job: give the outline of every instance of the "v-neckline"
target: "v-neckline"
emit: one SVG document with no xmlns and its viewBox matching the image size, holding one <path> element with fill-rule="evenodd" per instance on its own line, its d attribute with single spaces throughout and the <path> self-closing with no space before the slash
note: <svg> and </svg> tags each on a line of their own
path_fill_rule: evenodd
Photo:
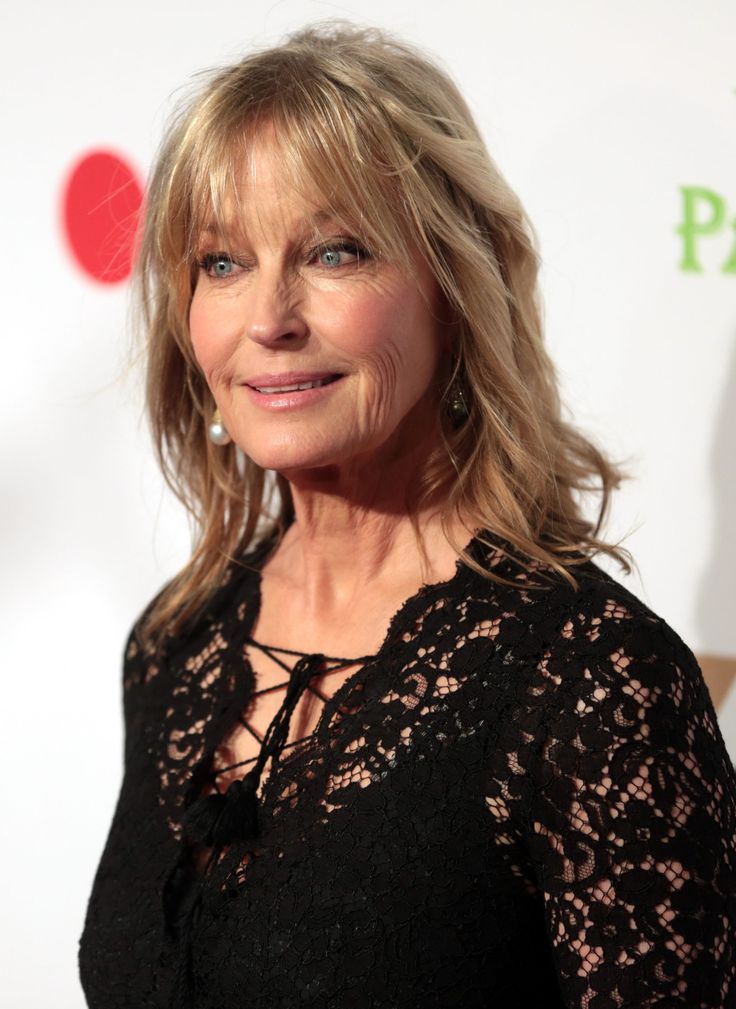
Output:
<svg viewBox="0 0 736 1009">
<path fill-rule="evenodd" d="M 455 597 L 465 581 L 481 577 L 457 555 L 453 574 L 441 581 L 423 584 L 401 603 L 389 621 L 380 648 L 373 655 L 356 657 L 357 669 L 347 677 L 331 696 L 324 701 L 317 723 L 310 734 L 280 749 L 265 782 L 263 799 L 274 784 L 274 771 L 278 765 L 295 760 L 323 736 L 335 713 L 339 711 L 358 683 L 364 682 L 370 671 L 386 656 L 393 645 L 398 644 L 405 631 L 403 626 L 408 612 L 421 603 L 443 595 Z M 269 553 L 268 542 L 264 541 L 244 557 L 245 574 L 231 598 L 231 604 L 237 613 L 244 606 L 241 626 L 237 635 L 237 661 L 241 670 L 229 681 L 235 685 L 228 701 L 211 727 L 217 731 L 200 762 L 207 769 L 205 778 L 213 783 L 223 771 L 215 771 L 213 765 L 214 753 L 233 728 L 257 686 L 256 674 L 246 649 L 242 647 L 250 636 L 261 608 L 262 567 Z M 482 555 L 506 542 L 486 528 L 477 528 L 463 548 L 474 560 L 483 561 Z M 297 659 L 297 664 L 311 657 L 334 658 L 318 652 L 307 652 Z M 493 546 L 480 542 L 479 536 L 487 538 Z M 350 717 L 350 711 L 341 712 L 341 718 Z M 225 676 L 220 682 L 231 679 Z"/>
<path fill-rule="evenodd" d="M 472 572 L 459 554 L 456 559 L 454 572 L 447 578 L 439 582 L 424 583 L 401 603 L 390 619 L 381 644 L 377 651 L 369 655 L 358 656 L 352 660 L 348 657 L 335 657 L 319 652 L 300 652 L 300 658 L 323 658 L 327 661 L 339 661 L 351 664 L 356 663 L 358 667 L 325 702 L 314 730 L 305 740 L 316 736 L 323 725 L 353 688 L 367 669 L 381 660 L 395 640 L 407 610 L 435 594 L 454 591 L 466 575 Z M 248 565 L 253 577 L 247 579 L 247 609 L 245 618 L 244 639 L 249 638 L 258 618 L 262 603 L 262 567 L 268 555 L 268 550 L 259 549 L 255 560 Z M 471 537 L 464 545 L 464 551 L 475 557 L 481 546 L 478 539 L 479 535 L 495 538 L 488 530 L 480 527 L 475 529 Z M 254 687 L 257 675 L 246 653 L 243 657 L 248 667 L 249 678 Z M 279 645 L 259 641 L 266 647 L 278 651 Z"/>
</svg>

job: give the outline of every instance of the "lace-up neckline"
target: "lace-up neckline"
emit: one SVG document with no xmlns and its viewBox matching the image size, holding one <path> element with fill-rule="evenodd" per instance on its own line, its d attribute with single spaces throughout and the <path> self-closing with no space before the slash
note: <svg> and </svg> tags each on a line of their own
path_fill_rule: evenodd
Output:
<svg viewBox="0 0 736 1009">
<path fill-rule="evenodd" d="M 283 701 L 263 737 L 257 733 L 240 711 L 235 714 L 236 722 L 259 744 L 258 754 L 239 761 L 222 761 L 228 747 L 223 740 L 214 752 L 211 776 L 212 782 L 225 781 L 234 771 L 267 764 L 262 755 L 264 744 L 278 719 L 287 720 L 287 735 L 289 721 L 302 693 L 307 689 L 323 704 L 319 719 L 313 731 L 302 738 L 270 747 L 270 758 L 278 761 L 289 751 L 295 751 L 315 738 L 323 719 L 330 717 L 354 688 L 368 665 L 379 663 L 389 647 L 400 639 L 405 613 L 432 595 L 442 596 L 457 589 L 460 578 L 469 571 L 460 556 L 456 557 L 453 574 L 441 581 L 424 583 L 401 603 L 389 622 L 382 644 L 376 652 L 351 658 L 326 655 L 322 652 L 306 652 L 258 642 L 249 632 L 256 624 L 261 605 L 262 568 L 269 553 L 269 548 L 261 548 L 249 566 L 253 576 L 247 591 L 251 616 L 241 640 L 239 649 L 246 671 L 253 682 L 252 698 L 279 690 L 285 690 Z M 244 650 L 245 646 L 257 648 L 284 669 L 287 675 L 285 680 L 260 689 L 255 687 L 255 672 Z M 316 678 L 350 666 L 358 666 L 337 688 L 331 695 L 325 695 L 312 682 Z M 478 535 L 491 535 L 488 530 L 476 530 L 465 546 L 465 550 L 473 557 L 482 549 Z M 291 667 L 276 654 L 294 656 L 298 661 Z M 295 674 L 301 681 L 297 687 L 294 682 Z"/>
<path fill-rule="evenodd" d="M 294 667 L 290 666 L 274 653 L 282 653 L 294 656 L 301 660 L 312 660 L 312 665 L 322 665 L 329 663 L 328 668 L 315 668 L 312 676 L 306 681 L 305 686 L 323 705 L 327 705 L 336 695 L 327 696 L 311 681 L 317 677 L 357 664 L 362 668 L 366 663 L 374 659 L 380 653 L 352 658 L 345 658 L 267 645 L 248 635 L 245 639 L 245 644 L 259 649 L 285 670 L 287 677 L 284 681 L 252 691 L 254 697 L 280 690 L 288 690 Z M 256 761 L 258 757 L 250 757 L 244 760 L 232 763 L 217 768 L 214 772 L 215 777 L 227 775 Z M 259 735 L 243 716 L 242 712 L 238 712 L 239 724 L 254 737 L 259 744 L 263 745 L 264 736 Z M 285 743 L 280 747 L 279 756 L 314 737 L 314 732 L 299 739 Z"/>
</svg>

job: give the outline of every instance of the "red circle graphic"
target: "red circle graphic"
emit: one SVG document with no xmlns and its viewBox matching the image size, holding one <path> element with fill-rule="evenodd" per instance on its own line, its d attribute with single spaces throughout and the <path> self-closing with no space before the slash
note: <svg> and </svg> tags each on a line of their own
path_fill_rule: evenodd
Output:
<svg viewBox="0 0 736 1009">
<path fill-rule="evenodd" d="M 108 284 L 118 283 L 129 276 L 132 268 L 137 228 L 143 197 L 143 190 L 133 169 L 119 156 L 109 151 L 95 150 L 82 156 L 71 169 L 63 194 L 63 224 L 66 237 L 75 260 L 85 273 L 98 282 Z"/>
</svg>

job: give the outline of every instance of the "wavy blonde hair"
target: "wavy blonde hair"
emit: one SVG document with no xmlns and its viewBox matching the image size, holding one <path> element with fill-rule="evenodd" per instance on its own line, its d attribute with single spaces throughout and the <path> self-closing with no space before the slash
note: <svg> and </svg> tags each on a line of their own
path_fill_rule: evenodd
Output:
<svg viewBox="0 0 736 1009">
<path fill-rule="evenodd" d="M 632 572 L 630 551 L 599 538 L 613 491 L 628 475 L 563 417 L 556 372 L 544 344 L 537 286 L 539 266 L 536 235 L 519 200 L 493 162 L 466 103 L 448 73 L 417 49 L 383 30 L 333 19 L 298 29 L 277 46 L 254 52 L 235 64 L 211 73 L 170 123 L 152 173 L 136 271 L 143 326 L 147 337 L 147 410 L 158 458 L 167 481 L 194 518 L 195 538 L 191 559 L 149 606 L 142 629 L 149 644 L 177 631 L 204 608 L 233 560 L 271 537 L 276 545 L 294 515 L 289 483 L 278 473 L 274 479 L 233 445 L 214 447 L 206 435 L 215 404 L 192 350 L 187 323 L 201 229 L 234 193 L 244 156 L 266 127 L 272 128 L 284 163 L 300 192 L 316 192 L 374 255 L 400 264 L 418 245 L 459 322 L 451 372 L 440 403 L 442 444 L 429 460 L 407 506 L 418 535 L 415 514 L 429 503 L 438 504 L 446 537 L 467 564 L 494 581 L 504 580 L 479 566 L 453 538 L 450 521 L 458 514 L 508 540 L 528 567 L 550 566 L 577 588 L 571 569 L 599 551 L 614 557 L 627 572 Z M 465 423 L 453 424 L 443 406 L 459 382 L 470 410 Z M 600 493 L 597 522 L 585 520 L 576 493 Z"/>
</svg>

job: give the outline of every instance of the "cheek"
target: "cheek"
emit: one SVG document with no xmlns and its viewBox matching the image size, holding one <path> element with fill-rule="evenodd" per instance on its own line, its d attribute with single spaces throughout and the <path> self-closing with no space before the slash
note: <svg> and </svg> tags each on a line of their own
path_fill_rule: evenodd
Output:
<svg viewBox="0 0 736 1009">
<path fill-rule="evenodd" d="M 229 355 L 229 342 L 226 337 L 227 326 L 223 324 L 221 312 L 216 311 L 212 300 L 197 294 L 195 289 L 189 312 L 189 330 L 192 347 L 195 357 L 211 389 L 218 384 L 222 372 L 226 365 Z"/>
<path fill-rule="evenodd" d="M 330 323 L 334 337 L 356 361 L 363 361 L 368 364 L 374 361 L 393 359 L 398 361 L 406 351 L 404 337 L 407 327 L 407 308 L 399 292 L 379 290 L 365 292 L 362 297 L 350 297 L 338 312 L 333 313 Z"/>
<path fill-rule="evenodd" d="M 425 391 L 436 371 L 440 350 L 435 322 L 425 303 L 415 291 L 406 291 L 389 300 L 366 301 L 357 316 L 362 322 L 354 328 L 356 357 L 364 356 L 369 369 L 373 372 L 382 394 L 415 400 Z"/>
</svg>

